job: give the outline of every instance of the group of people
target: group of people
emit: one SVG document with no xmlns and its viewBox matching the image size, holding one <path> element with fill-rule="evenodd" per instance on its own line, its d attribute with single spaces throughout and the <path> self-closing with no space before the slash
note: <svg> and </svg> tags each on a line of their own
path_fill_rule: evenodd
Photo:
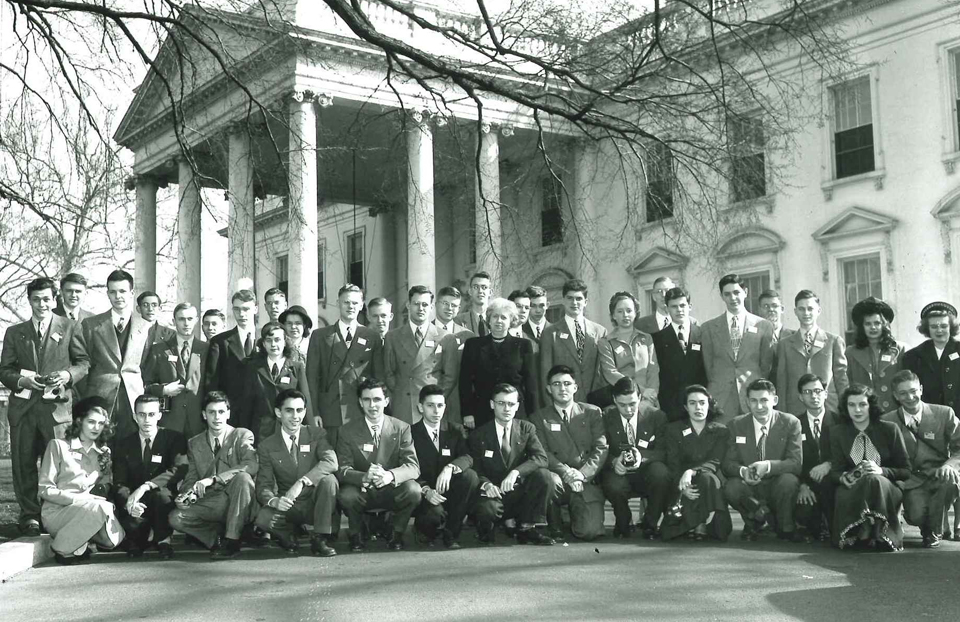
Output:
<svg viewBox="0 0 960 622">
<path fill-rule="evenodd" d="M 901 506 L 907 523 L 919 526 L 925 548 L 960 533 L 947 514 L 960 495 L 960 351 L 956 308 L 945 302 L 930 303 L 921 312 L 919 331 L 928 339 L 910 351 L 892 337 L 893 308 L 872 296 L 853 306 L 854 344 L 820 327 L 818 295 L 803 289 L 793 298 L 799 329 L 784 328 L 781 295 L 770 289 L 759 294 L 760 317 L 746 311 L 747 287 L 737 274 L 724 275 L 717 284 L 726 312 L 700 325 L 691 315 L 692 297 L 665 276 L 654 283 L 655 312 L 640 318 L 637 297 L 618 291 L 609 302 L 611 330 L 585 317 L 589 287 L 575 278 L 562 286 L 563 317 L 550 324 L 546 291 L 536 286 L 494 298 L 489 275 L 480 271 L 471 277 L 469 296 L 455 288 L 410 287 L 401 324 L 393 328 L 393 304 L 348 283 L 337 292 L 338 321 L 315 330 L 309 314 L 274 287 L 264 295 L 266 319 L 257 331 L 258 300 L 251 290 L 239 290 L 231 298 L 235 327 L 226 331 L 222 312 L 176 304 L 173 330 L 156 321 L 162 301 L 154 291 L 134 296 L 132 275 L 117 269 L 106 279 L 111 310 L 94 316 L 80 308 L 86 281 L 74 273 L 59 282 L 38 278 L 26 286 L 32 319 L 7 329 L 0 358 L 0 381 L 12 391 L 9 409 L 14 483 L 23 534 L 52 533 L 57 561 L 68 564 L 89 558 L 91 547 L 123 547 L 133 557 L 155 548 L 162 559 L 174 556 L 171 535 L 179 530 L 221 559 L 237 556 L 243 542 L 262 544 L 267 536 L 285 551 L 297 552 L 300 538 L 309 537 L 312 555 L 335 556 L 342 514 L 347 514 L 349 550 L 363 551 L 372 537 L 384 536 L 390 549 L 401 550 L 411 516 L 418 542 L 457 548 L 464 523 L 473 522 L 479 543 L 493 543 L 500 528 L 521 543 L 549 545 L 568 535 L 587 541 L 604 535 L 604 503 L 613 506 L 615 538 L 726 540 L 733 529 L 728 507 L 740 512 L 746 542 L 770 528 L 783 540 L 886 550 L 902 549 Z M 642 497 L 645 508 L 636 526 L 628 501 Z M 205 340 L 194 335 L 199 320 Z"/>
</svg>

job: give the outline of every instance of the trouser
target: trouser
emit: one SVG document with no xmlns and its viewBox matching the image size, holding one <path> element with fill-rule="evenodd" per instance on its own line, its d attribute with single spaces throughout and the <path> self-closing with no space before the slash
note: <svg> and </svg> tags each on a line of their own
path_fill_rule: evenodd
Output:
<svg viewBox="0 0 960 622">
<path fill-rule="evenodd" d="M 139 518 L 131 516 L 125 509 L 126 499 L 118 501 L 117 505 L 120 522 L 130 542 L 141 548 L 146 548 L 150 541 L 150 532 L 153 531 L 152 543 L 158 543 L 170 537 L 173 530 L 168 519 L 170 514 L 176 507 L 174 501 L 174 494 L 169 488 L 152 489 L 143 494 L 140 501 L 147 507 Z"/>
<path fill-rule="evenodd" d="M 568 486 L 564 484 L 560 476 L 555 473 L 551 473 L 554 487 L 554 497 L 548 511 L 548 524 L 553 528 L 558 529 L 562 528 L 561 505 L 569 505 L 571 532 L 577 539 L 592 540 L 603 535 L 604 505 L 604 497 L 600 487 L 592 483 L 583 483 L 583 491 L 575 492 Z"/>
<path fill-rule="evenodd" d="M 20 508 L 19 523 L 32 519 L 40 522 L 41 508 L 38 496 L 38 459 L 42 457 L 50 441 L 54 439 L 62 439 L 69 423 L 57 424 L 51 415 L 27 412 L 10 429 L 12 478 L 15 496 Z"/>
<path fill-rule="evenodd" d="M 904 491 L 903 501 L 904 517 L 907 523 L 919 527 L 924 535 L 932 533 L 942 536 L 945 526 L 945 512 L 956 499 L 960 493 L 960 487 L 946 483 L 940 480 L 931 478 L 926 480 L 921 486 Z"/>
<path fill-rule="evenodd" d="M 350 535 L 355 536 L 361 534 L 363 522 L 363 513 L 367 510 L 379 509 L 393 511 L 393 531 L 401 533 L 405 531 L 411 516 L 421 501 L 421 488 L 415 480 L 409 480 L 396 486 L 387 485 L 382 488 L 371 487 L 364 490 L 354 485 L 345 484 L 340 489 L 338 500 L 343 510 L 347 515 Z"/>
<path fill-rule="evenodd" d="M 288 538 L 293 535 L 293 525 L 312 524 L 315 534 L 332 534 L 332 517 L 338 494 L 339 484 L 334 474 L 325 475 L 315 486 L 304 488 L 292 507 L 285 512 L 264 505 L 257 514 L 255 521 L 256 526 L 267 532 Z"/>
<path fill-rule="evenodd" d="M 138 428 L 134 420 L 125 384 L 121 381 L 117 394 L 112 414 L 111 422 L 115 425 L 114 440 L 118 441 L 138 431 Z"/>
<path fill-rule="evenodd" d="M 816 502 L 811 505 L 797 503 L 795 510 L 795 520 L 796 524 L 805 528 L 808 534 L 817 537 L 824 525 L 832 529 L 836 487 L 825 479 L 819 483 L 813 482 L 808 483 L 816 497 Z"/>
<path fill-rule="evenodd" d="M 479 485 L 479 478 L 473 469 L 468 468 L 451 477 L 450 486 L 444 496 L 446 501 L 438 505 L 431 504 L 427 499 L 423 498 L 414 513 L 415 523 L 415 528 L 429 540 L 433 540 L 441 529 L 445 529 L 454 538 L 459 537 L 462 528 L 463 520 L 469 507 L 474 503 Z"/>
<path fill-rule="evenodd" d="M 791 473 L 784 473 L 779 475 L 766 478 L 754 486 L 747 485 L 740 477 L 729 478 L 724 486 L 724 494 L 729 504 L 740 513 L 746 524 L 750 524 L 750 500 L 752 499 L 770 508 L 776 519 L 778 532 L 789 533 L 795 531 L 794 511 L 799 490 L 799 480 L 797 476 Z"/>
<path fill-rule="evenodd" d="M 177 508 L 168 516 L 171 527 L 196 538 L 209 548 L 214 546 L 222 528 L 227 539 L 239 540 L 245 525 L 253 521 L 256 515 L 257 505 L 254 499 L 255 484 L 249 473 L 242 472 L 237 474 L 224 486 L 219 486 L 214 489 L 208 488 L 202 498 L 192 505 L 184 509 Z"/>
<path fill-rule="evenodd" d="M 517 485 L 510 493 L 504 493 L 501 499 L 480 497 L 474 510 L 479 524 L 496 522 L 503 518 L 516 518 L 521 524 L 542 525 L 547 524 L 547 509 L 553 498 L 555 491 L 550 471 L 542 467 L 517 481 Z"/>
<path fill-rule="evenodd" d="M 663 462 L 655 461 L 642 463 L 638 469 L 621 476 L 611 468 L 606 469 L 602 476 L 602 486 L 604 494 L 611 504 L 614 512 L 617 527 L 623 529 L 630 525 L 632 515 L 629 506 L 629 498 L 640 496 L 647 499 L 647 506 L 643 520 L 645 528 L 656 529 L 670 496 L 673 482 L 667 467 Z"/>
</svg>

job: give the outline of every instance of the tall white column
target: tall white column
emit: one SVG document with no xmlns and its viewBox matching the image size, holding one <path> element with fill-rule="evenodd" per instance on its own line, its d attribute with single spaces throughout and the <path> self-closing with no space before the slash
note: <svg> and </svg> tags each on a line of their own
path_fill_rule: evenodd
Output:
<svg viewBox="0 0 960 622">
<path fill-rule="evenodd" d="M 254 214 L 253 169 L 251 153 L 251 138 L 248 127 L 239 125 L 230 129 L 228 141 L 228 200 L 229 204 L 228 221 L 228 281 L 227 296 L 231 296 L 237 289 L 238 280 L 244 277 L 253 279 L 255 270 L 254 255 Z"/>
<path fill-rule="evenodd" d="M 289 286 L 288 299 L 291 304 L 301 305 L 314 319 L 318 315 L 318 219 L 317 204 L 318 200 L 317 143 L 317 120 L 314 94 L 308 91 L 295 91 L 289 104 L 290 147 L 288 163 L 289 209 L 288 235 L 289 251 Z"/>
<path fill-rule="evenodd" d="M 501 217 L 499 156 L 499 145 L 497 132 L 489 123 L 483 123 L 478 136 L 479 146 L 479 165 L 477 173 L 476 196 L 476 230 L 477 270 L 486 272 L 490 275 L 492 292 L 497 296 L 501 295 L 503 258 Z"/>
<path fill-rule="evenodd" d="M 178 242 L 179 248 L 177 270 L 177 302 L 190 302 L 200 309 L 201 305 L 201 211 L 200 186 L 193 169 L 186 158 L 179 158 L 178 163 L 179 208 L 177 220 Z"/>
<path fill-rule="evenodd" d="M 410 285 L 424 285 L 435 291 L 436 275 L 433 146 L 433 137 L 429 122 L 420 112 L 415 112 L 410 115 L 411 128 L 407 132 L 408 162 L 407 187 L 407 237 L 406 241 L 408 278 Z"/>
<path fill-rule="evenodd" d="M 156 217 L 158 184 L 154 179 L 139 175 L 136 180 L 136 194 L 137 206 L 135 226 L 135 260 L 134 287 L 136 292 L 148 291 L 156 291 Z"/>
</svg>

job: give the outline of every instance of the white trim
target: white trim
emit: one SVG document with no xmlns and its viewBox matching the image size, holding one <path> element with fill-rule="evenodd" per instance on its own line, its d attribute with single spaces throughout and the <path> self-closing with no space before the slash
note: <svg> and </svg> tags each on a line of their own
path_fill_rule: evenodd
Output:
<svg viewBox="0 0 960 622">
<path fill-rule="evenodd" d="M 941 158 L 947 175 L 955 173 L 956 161 L 960 160 L 960 129 L 958 125 L 957 106 L 956 102 L 960 87 L 957 83 L 957 64 L 960 53 L 960 38 L 937 42 L 937 60 L 940 89 L 940 101 L 942 129 L 941 134 Z"/>
</svg>

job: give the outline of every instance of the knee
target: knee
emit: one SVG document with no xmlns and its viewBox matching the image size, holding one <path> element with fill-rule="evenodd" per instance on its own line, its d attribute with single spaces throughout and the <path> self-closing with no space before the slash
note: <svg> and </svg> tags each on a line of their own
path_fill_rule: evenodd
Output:
<svg viewBox="0 0 960 622">
<path fill-rule="evenodd" d="M 183 511 L 179 509 L 176 509 L 169 514 L 168 521 L 172 528 L 178 531 L 184 532 L 184 517 L 182 513 Z"/>
<path fill-rule="evenodd" d="M 256 526 L 265 531 L 269 531 L 272 527 L 273 520 L 272 520 L 274 511 L 270 508 L 266 507 L 262 507 L 257 514 L 254 522 Z"/>
<path fill-rule="evenodd" d="M 454 477 L 454 482 L 459 485 L 471 490 L 479 487 L 479 477 L 474 469 L 468 468 L 461 471 L 461 473 Z"/>
<path fill-rule="evenodd" d="M 336 497 L 340 489 L 338 481 L 334 475 L 330 474 L 322 478 L 316 485 L 316 490 L 319 495 L 324 495 Z"/>
<path fill-rule="evenodd" d="M 723 493 L 728 502 L 733 503 L 739 500 L 744 494 L 747 486 L 739 479 L 728 479 L 723 486 Z"/>
<path fill-rule="evenodd" d="M 774 488 L 779 491 L 785 494 L 798 493 L 800 484 L 799 479 L 795 474 L 789 473 L 783 473 L 777 477 L 774 483 Z"/>
<path fill-rule="evenodd" d="M 407 501 L 414 505 L 420 503 L 422 495 L 420 485 L 414 480 L 408 480 L 398 486 L 397 498 L 403 500 Z"/>
<path fill-rule="evenodd" d="M 529 484 L 537 489 L 551 489 L 554 485 L 554 479 L 555 475 L 546 468 L 539 468 L 528 476 L 527 481 Z"/>
<path fill-rule="evenodd" d="M 657 484 L 666 484 L 670 479 L 670 472 L 666 465 L 662 462 L 650 462 L 647 467 L 647 477 L 653 482 Z"/>
<path fill-rule="evenodd" d="M 607 497 L 614 497 L 618 498 L 628 496 L 630 492 L 630 486 L 626 476 L 618 475 L 610 469 L 604 476 L 601 483 L 604 492 Z"/>
<path fill-rule="evenodd" d="M 351 485 L 345 485 L 339 489 L 337 496 L 339 503 L 346 509 L 354 508 L 359 506 L 361 495 L 360 490 L 358 487 Z"/>
<path fill-rule="evenodd" d="M 255 487 L 254 481 L 250 474 L 246 472 L 241 472 L 234 475 L 228 485 L 228 490 L 232 492 L 242 490 L 253 491 Z"/>
</svg>

